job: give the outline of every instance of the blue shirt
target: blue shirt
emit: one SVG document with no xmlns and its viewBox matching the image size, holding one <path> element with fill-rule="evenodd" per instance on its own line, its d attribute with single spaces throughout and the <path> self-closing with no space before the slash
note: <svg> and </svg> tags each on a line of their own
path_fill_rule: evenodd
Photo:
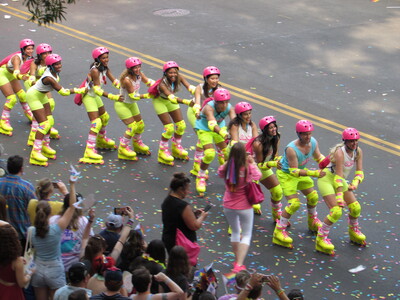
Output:
<svg viewBox="0 0 400 300">
<path fill-rule="evenodd" d="M 7 211 L 8 213 L 8 217 L 10 222 L 17 231 L 19 235 L 19 239 L 25 239 L 26 235 L 27 228 L 31 225 L 29 217 L 27 210 L 28 204 L 31 199 L 36 199 L 33 185 L 29 182 L 23 179 L 17 175 L 8 175 L 0 179 L 0 194 L 4 196 L 8 207 Z"/>
<path fill-rule="evenodd" d="M 289 164 L 287 159 L 286 150 L 288 147 L 293 148 L 296 153 L 297 158 L 298 162 L 298 168 L 300 169 L 304 169 L 306 164 L 308 163 L 313 156 L 316 146 L 317 143 L 314 137 L 311 137 L 311 148 L 308 154 L 306 155 L 301 152 L 295 144 L 295 140 L 291 142 L 287 145 L 285 149 L 284 154 L 281 160 L 282 167 L 282 171 L 286 173 L 289 173 Z"/>
<path fill-rule="evenodd" d="M 228 114 L 229 116 L 229 113 L 231 108 L 231 104 L 229 103 L 225 111 L 218 113 L 216 110 L 215 105 L 215 101 L 213 100 L 205 104 L 211 106 L 214 110 L 214 116 L 216 120 L 219 127 L 221 128 L 226 126 L 225 123 L 225 119 Z M 197 119 L 195 123 L 195 129 L 207 131 L 211 131 L 208 127 L 208 121 L 206 115 L 201 112 L 200 117 L 200 119 Z"/>
<path fill-rule="evenodd" d="M 61 259 L 61 239 L 63 231 L 61 229 L 58 224 L 53 224 L 49 226 L 49 231 L 44 238 L 36 236 L 36 229 L 35 227 L 32 233 L 32 243 L 35 249 L 35 258 L 36 258 L 42 261 L 48 261 L 52 260 Z"/>
</svg>

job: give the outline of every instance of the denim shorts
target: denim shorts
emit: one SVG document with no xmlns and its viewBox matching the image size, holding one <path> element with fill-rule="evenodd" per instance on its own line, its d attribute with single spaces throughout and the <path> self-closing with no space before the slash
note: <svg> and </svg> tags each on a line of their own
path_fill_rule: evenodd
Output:
<svg viewBox="0 0 400 300">
<path fill-rule="evenodd" d="M 42 261 L 35 258 L 36 267 L 36 271 L 32 276 L 31 285 L 34 287 L 47 287 L 50 289 L 57 289 L 65 285 L 66 285 L 66 281 L 64 267 L 61 259 L 57 260 L 46 261 Z"/>
</svg>

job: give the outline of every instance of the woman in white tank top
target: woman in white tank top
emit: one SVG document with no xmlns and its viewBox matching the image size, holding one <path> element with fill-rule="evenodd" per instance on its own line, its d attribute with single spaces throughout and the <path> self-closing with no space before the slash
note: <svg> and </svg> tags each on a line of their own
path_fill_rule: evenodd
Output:
<svg viewBox="0 0 400 300">
<path fill-rule="evenodd" d="M 316 240 L 316 250 L 327 254 L 334 255 L 334 246 L 328 237 L 331 228 L 340 218 L 342 214 L 343 208 L 346 205 L 349 211 L 348 220 L 348 228 L 349 236 L 351 241 L 362 246 L 366 246 L 366 236 L 360 231 L 358 221 L 361 211 L 361 207 L 353 192 L 364 179 L 363 166 L 362 167 L 363 154 L 361 148 L 358 147 L 359 133 L 355 128 L 348 128 L 343 131 L 342 135 L 343 143 L 339 144 L 332 148 L 330 155 L 326 159 L 320 163 L 320 168 L 324 168 L 326 176 L 318 179 L 318 186 L 325 202 L 329 209 L 329 214 L 325 217 L 323 225 L 319 230 Z M 355 165 L 355 177 L 350 184 L 346 180 Z"/>
</svg>

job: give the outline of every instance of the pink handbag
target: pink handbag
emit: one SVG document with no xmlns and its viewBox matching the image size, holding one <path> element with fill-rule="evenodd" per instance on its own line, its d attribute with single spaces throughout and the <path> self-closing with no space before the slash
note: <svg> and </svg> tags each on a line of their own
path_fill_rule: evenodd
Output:
<svg viewBox="0 0 400 300">
<path fill-rule="evenodd" d="M 245 190 L 247 195 L 248 202 L 252 205 L 262 203 L 264 200 L 264 195 L 260 185 L 256 182 L 255 181 L 251 181 L 245 186 Z"/>
<path fill-rule="evenodd" d="M 195 242 L 190 241 L 183 233 L 180 229 L 176 228 L 176 245 L 182 246 L 186 251 L 189 259 L 190 264 L 193 266 L 197 265 L 197 262 L 200 251 L 200 246 Z"/>
</svg>

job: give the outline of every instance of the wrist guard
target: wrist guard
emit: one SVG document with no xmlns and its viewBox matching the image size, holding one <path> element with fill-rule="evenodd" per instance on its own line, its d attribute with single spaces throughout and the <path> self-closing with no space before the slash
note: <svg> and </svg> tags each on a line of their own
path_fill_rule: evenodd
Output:
<svg viewBox="0 0 400 300">
<path fill-rule="evenodd" d="M 71 94 L 69 89 L 61 88 L 58 92 L 60 95 L 65 96 L 69 96 Z"/>
<path fill-rule="evenodd" d="M 94 88 L 93 89 L 96 95 L 101 96 L 99 97 L 103 96 L 104 92 L 104 91 L 100 86 L 96 85 L 92 87 Z"/>
<path fill-rule="evenodd" d="M 120 81 L 117 79 L 115 79 L 112 84 L 115 88 L 120 89 Z"/>
<path fill-rule="evenodd" d="M 175 95 L 171 94 L 169 96 L 168 94 L 168 99 L 171 103 L 176 104 L 178 104 L 177 97 Z"/>
</svg>

